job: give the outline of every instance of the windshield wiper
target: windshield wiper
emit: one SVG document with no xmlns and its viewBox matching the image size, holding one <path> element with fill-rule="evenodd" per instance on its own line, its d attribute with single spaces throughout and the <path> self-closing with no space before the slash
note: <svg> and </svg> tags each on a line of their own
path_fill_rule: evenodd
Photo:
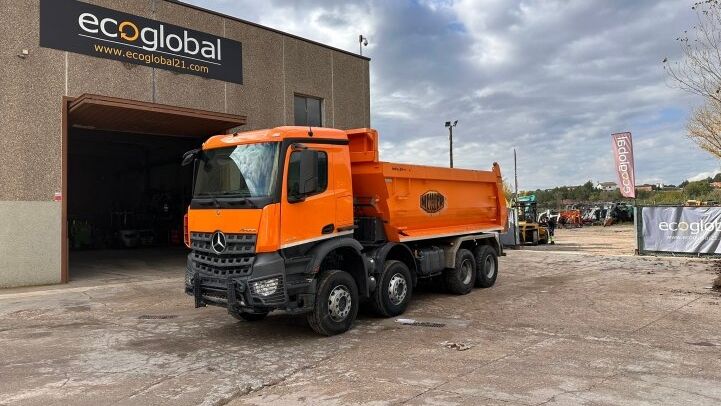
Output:
<svg viewBox="0 0 721 406">
<path fill-rule="evenodd" d="M 221 208 L 221 205 L 217 198 L 217 197 L 239 199 L 237 200 L 224 200 L 223 203 L 235 206 L 241 204 L 249 206 L 253 208 L 259 208 L 247 195 L 242 195 L 236 192 L 224 192 L 216 195 L 206 194 L 195 196 L 204 199 L 212 199 L 212 202 L 197 202 L 203 206 L 209 206 L 212 204 L 217 208 Z"/>
<path fill-rule="evenodd" d="M 246 196 L 236 194 L 233 198 L 237 198 L 239 200 L 230 200 L 224 201 L 227 203 L 231 205 L 245 204 L 253 208 L 257 208 L 257 205 L 250 199 Z"/>
<path fill-rule="evenodd" d="M 215 206 L 216 208 L 220 208 L 220 204 L 215 196 L 213 196 L 208 194 L 204 194 L 202 195 L 196 195 L 196 197 L 198 197 L 202 199 L 210 199 L 213 201 L 207 202 L 199 202 L 197 203 L 203 206 L 210 206 L 211 204 Z M 207 196 L 208 197 L 203 197 L 203 195 Z"/>
<path fill-rule="evenodd" d="M 257 208 L 257 206 L 252 200 L 247 197 L 242 196 L 239 198 L 248 205 L 252 207 L 253 208 Z"/>
</svg>

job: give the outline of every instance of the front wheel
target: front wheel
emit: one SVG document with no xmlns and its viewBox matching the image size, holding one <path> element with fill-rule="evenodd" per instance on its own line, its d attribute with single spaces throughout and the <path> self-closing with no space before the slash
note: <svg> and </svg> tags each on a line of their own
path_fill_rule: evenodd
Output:
<svg viewBox="0 0 721 406">
<path fill-rule="evenodd" d="M 339 270 L 330 270 L 323 273 L 319 279 L 314 309 L 307 316 L 308 323 L 313 330 L 320 334 L 328 336 L 339 334 L 349 330 L 357 316 L 359 304 L 358 292 L 356 282 L 349 273 Z"/>
<path fill-rule="evenodd" d="M 536 246 L 539 245 L 539 231 L 537 230 L 533 230 L 532 233 L 532 239 L 531 244 L 532 246 Z"/>
</svg>

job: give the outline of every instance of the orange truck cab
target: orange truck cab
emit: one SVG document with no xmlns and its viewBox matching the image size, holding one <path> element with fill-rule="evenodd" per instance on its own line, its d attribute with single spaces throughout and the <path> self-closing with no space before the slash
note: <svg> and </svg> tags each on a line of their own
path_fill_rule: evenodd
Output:
<svg viewBox="0 0 721 406">
<path fill-rule="evenodd" d="M 380 162 L 378 158 L 378 133 L 371 129 L 340 130 L 327 128 L 280 127 L 272 129 L 213 136 L 199 148 L 184 154 L 183 165 L 195 165 L 193 196 L 185 221 L 185 241 L 190 250 L 186 265 L 185 292 L 194 297 L 196 307 L 211 305 L 226 307 L 233 317 L 250 321 L 261 320 L 274 309 L 296 314 L 306 314 L 311 327 L 322 335 L 343 333 L 351 327 L 362 302 L 387 318 L 404 313 L 418 279 L 436 277 L 454 294 L 466 294 L 474 287 L 491 287 L 498 274 L 498 256 L 503 254 L 498 234 L 506 229 L 507 215 L 500 170 L 496 163 L 489 172 Z"/>
</svg>

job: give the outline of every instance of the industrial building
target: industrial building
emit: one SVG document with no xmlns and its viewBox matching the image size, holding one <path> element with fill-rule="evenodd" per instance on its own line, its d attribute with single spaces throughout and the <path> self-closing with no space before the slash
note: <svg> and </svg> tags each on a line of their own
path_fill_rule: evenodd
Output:
<svg viewBox="0 0 721 406">
<path fill-rule="evenodd" d="M 0 287 L 62 283 L 74 279 L 74 263 L 84 261 L 107 261 L 132 255 L 142 265 L 145 258 L 172 256 L 183 264 L 182 218 L 191 196 L 192 170 L 179 165 L 184 151 L 195 148 L 213 134 L 290 125 L 311 125 L 345 129 L 370 126 L 369 91 L 369 59 L 260 25 L 171 0 L 136 0 L 120 2 L 104 0 L 4 0 L 0 17 L 0 124 Z"/>
</svg>

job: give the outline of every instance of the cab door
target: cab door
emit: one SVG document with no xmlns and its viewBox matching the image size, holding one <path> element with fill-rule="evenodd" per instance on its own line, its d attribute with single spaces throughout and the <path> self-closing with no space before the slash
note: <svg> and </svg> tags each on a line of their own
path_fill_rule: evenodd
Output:
<svg viewBox="0 0 721 406">
<path fill-rule="evenodd" d="M 336 206 L 336 199 L 333 186 L 333 172 L 328 168 L 332 168 L 334 151 L 338 147 L 333 145 L 311 144 L 292 144 L 287 150 L 284 167 L 285 176 L 281 196 L 281 238 L 280 245 L 281 249 L 294 247 L 332 237 L 336 232 L 335 216 Z M 314 163 L 313 173 L 316 179 L 310 183 L 308 177 L 308 164 L 307 159 L 310 155 L 316 157 L 311 159 Z"/>
</svg>

